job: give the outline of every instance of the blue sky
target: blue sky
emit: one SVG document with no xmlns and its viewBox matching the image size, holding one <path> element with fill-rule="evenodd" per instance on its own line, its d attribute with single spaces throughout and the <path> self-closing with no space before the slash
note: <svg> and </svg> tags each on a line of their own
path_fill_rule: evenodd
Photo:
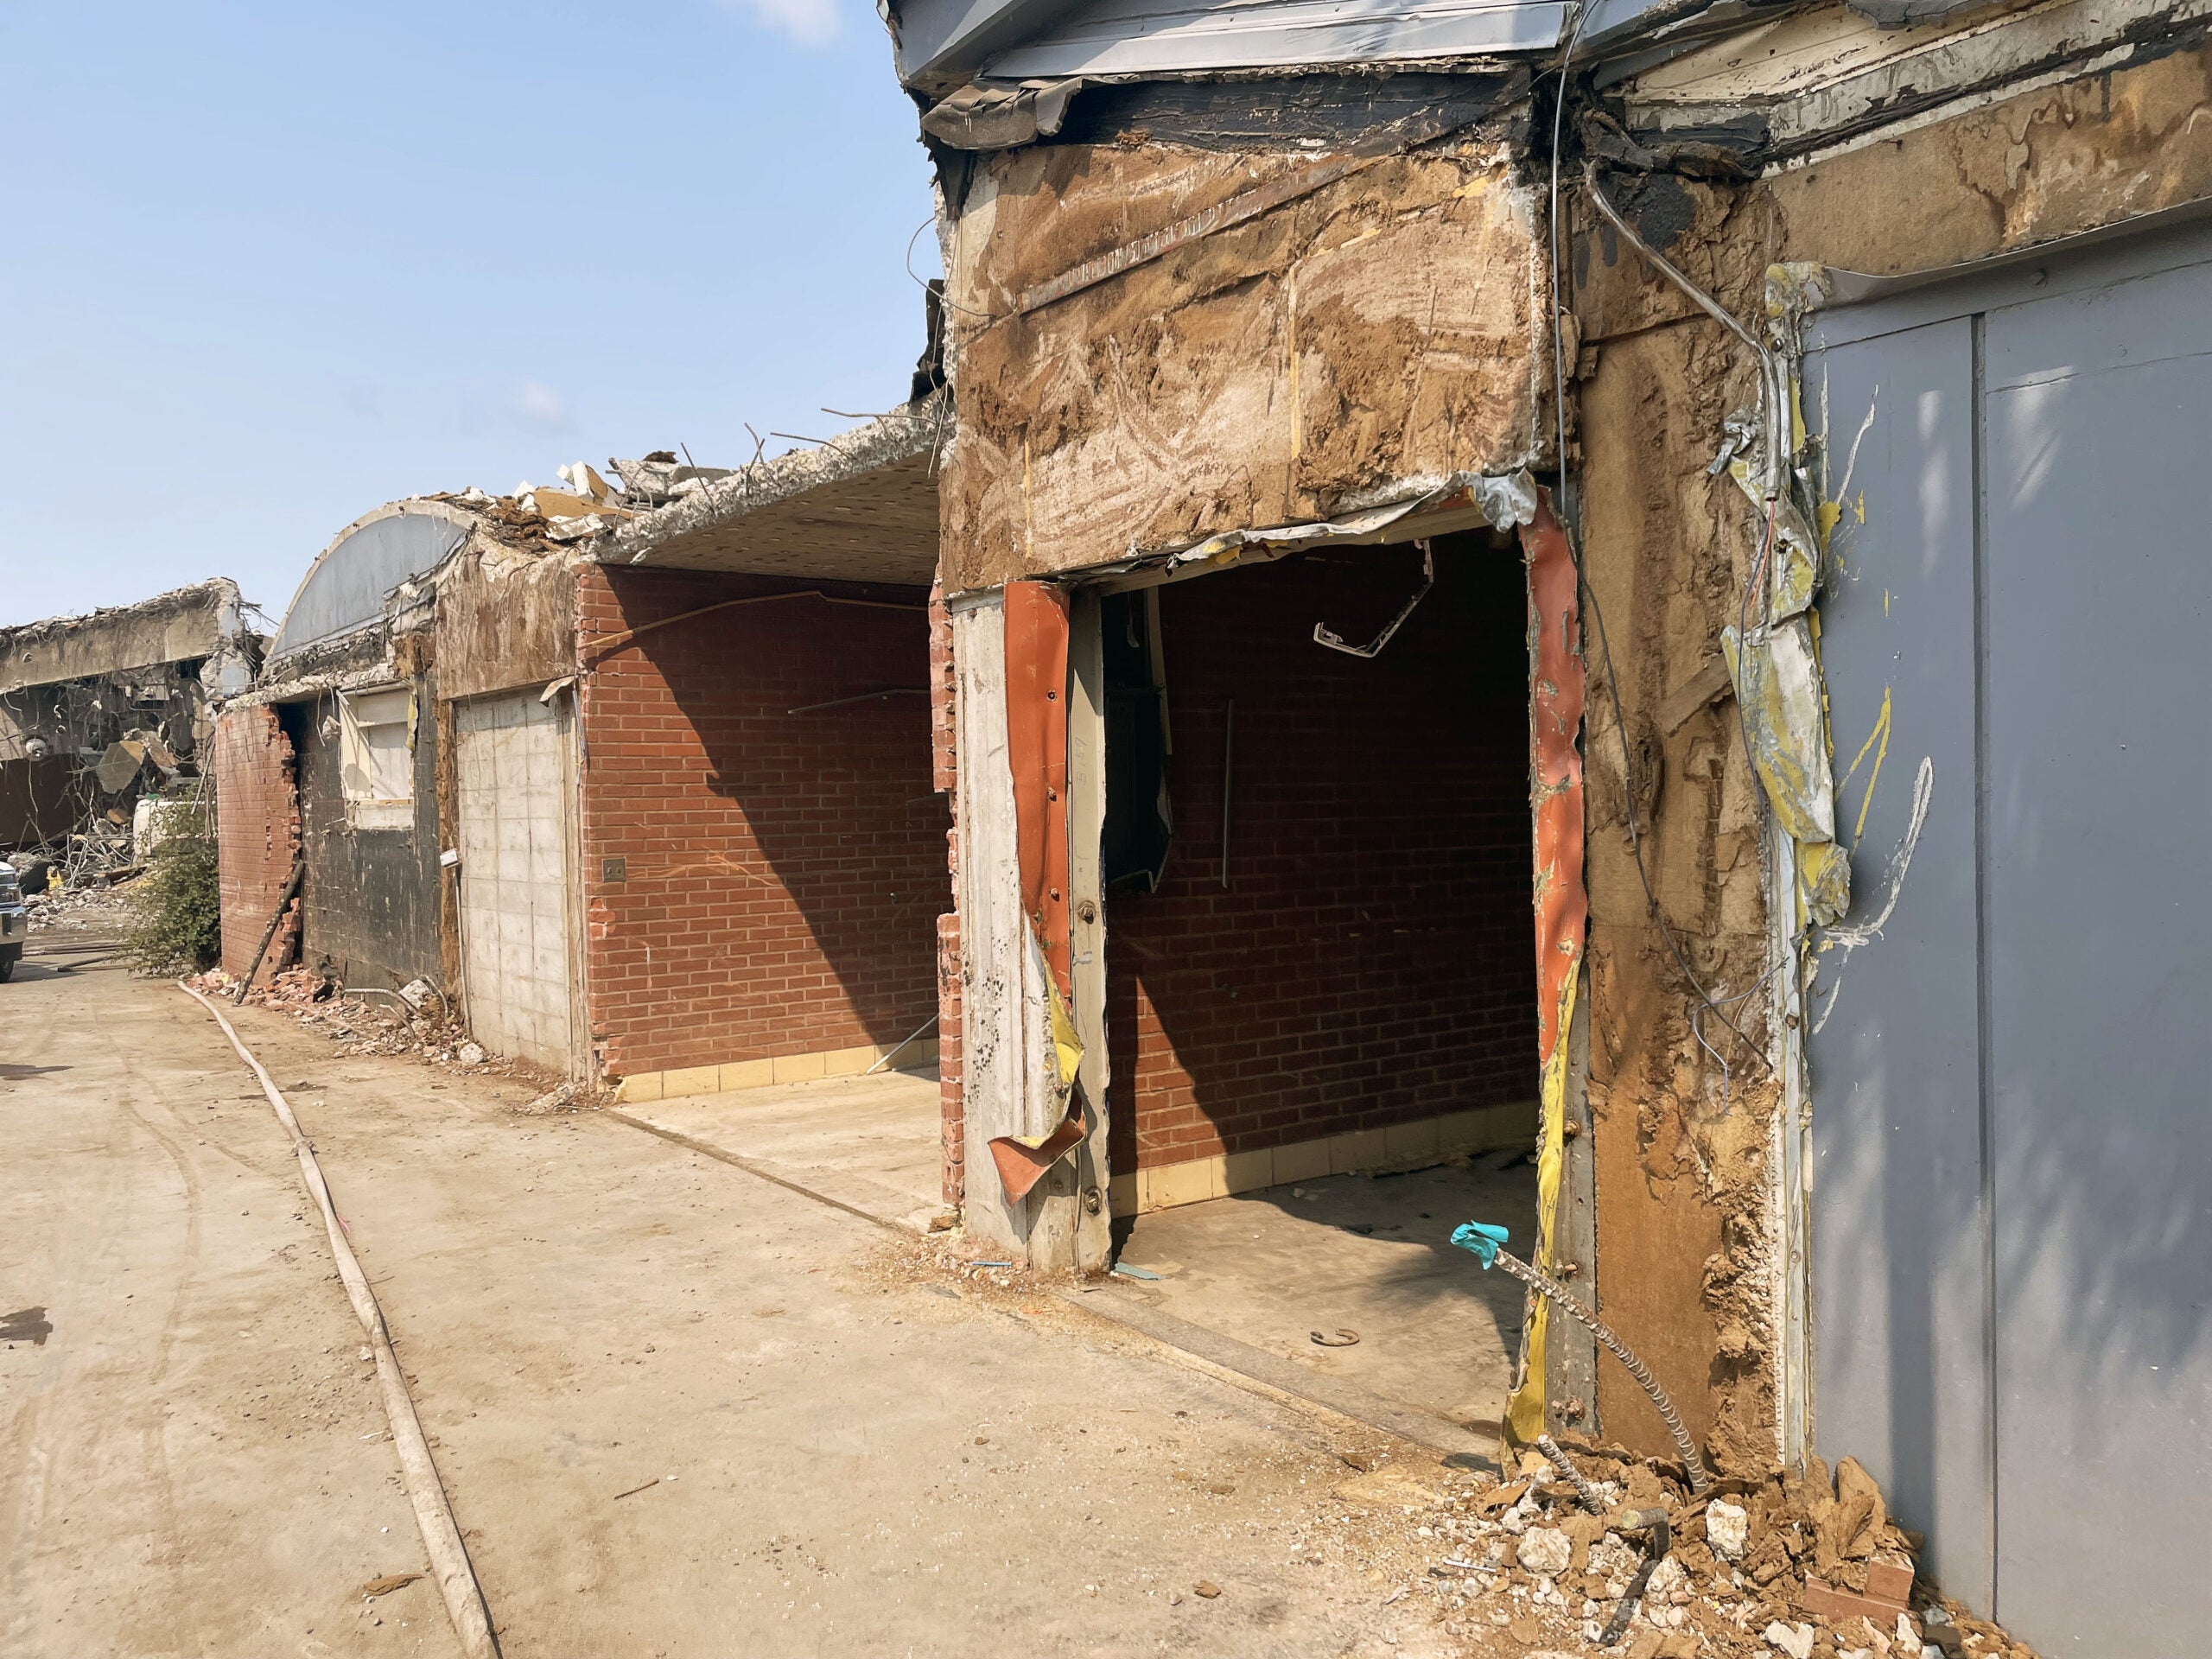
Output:
<svg viewBox="0 0 2212 1659">
<path fill-rule="evenodd" d="M 0 11 L 0 130 L 11 222 L 0 244 L 0 439 L 10 499 L 0 531 L 0 625 L 124 602 L 219 573 L 279 616 L 310 559 L 347 521 L 391 498 L 438 489 L 550 480 L 560 463 L 685 444 L 702 464 L 749 456 L 745 424 L 822 437 L 851 424 L 819 410 L 878 410 L 901 400 L 923 334 L 921 294 L 905 270 L 909 236 L 931 216 L 928 168 L 881 25 L 865 0 L 652 0 L 627 4 L 294 4 L 10 6 Z M 915 270 L 936 273 L 933 237 L 914 243 Z"/>
</svg>

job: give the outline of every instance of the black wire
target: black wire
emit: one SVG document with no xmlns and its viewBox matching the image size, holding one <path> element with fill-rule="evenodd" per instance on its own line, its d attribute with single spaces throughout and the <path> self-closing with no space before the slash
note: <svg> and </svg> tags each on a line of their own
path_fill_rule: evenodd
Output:
<svg viewBox="0 0 2212 1659">
<path fill-rule="evenodd" d="M 1643 856 L 1642 833 L 1637 818 L 1635 772 L 1626 734 L 1625 718 L 1601 607 L 1586 571 L 1579 543 L 1571 533 L 1566 537 L 1580 592 L 1596 626 L 1606 691 L 1613 708 L 1623 767 L 1624 810 L 1632 855 L 1647 905 L 1647 914 L 1662 936 L 1675 963 L 1700 1002 L 1771 1071 L 1772 1065 L 1764 1051 L 1722 1009 L 1701 983 L 1660 908 Z M 1586 3 L 1578 12 L 1558 65 L 1550 162 L 1549 258 L 1548 280 L 1554 378 L 1554 396 L 1556 426 L 1556 459 L 1563 511 L 1569 508 L 1565 405 L 1566 390 L 1560 273 L 1560 160 L 1571 60 L 1590 10 Z M 1755 795 L 1759 791 L 1756 769 L 1751 775 Z"/>
</svg>

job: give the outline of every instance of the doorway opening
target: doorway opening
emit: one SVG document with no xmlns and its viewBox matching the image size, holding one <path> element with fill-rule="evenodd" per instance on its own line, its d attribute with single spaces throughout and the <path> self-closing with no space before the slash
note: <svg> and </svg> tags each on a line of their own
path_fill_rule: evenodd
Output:
<svg viewBox="0 0 2212 1659">
<path fill-rule="evenodd" d="M 1100 602 L 1107 708 L 1104 865 L 1110 1157 L 1122 1294 L 1469 1429 L 1494 1427 L 1503 1411 L 1522 1322 L 1520 1288 L 1448 1243 L 1452 1228 L 1471 1218 L 1504 1224 L 1523 1242 L 1535 1228 L 1538 1076 L 1525 570 L 1517 542 L 1486 531 L 1406 544 L 1316 552 L 1107 597 Z"/>
</svg>

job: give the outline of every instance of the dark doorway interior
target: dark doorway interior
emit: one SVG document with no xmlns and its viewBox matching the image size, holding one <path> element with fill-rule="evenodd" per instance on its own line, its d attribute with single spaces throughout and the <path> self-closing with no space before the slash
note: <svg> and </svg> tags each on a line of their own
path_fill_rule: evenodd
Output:
<svg viewBox="0 0 2212 1659">
<path fill-rule="evenodd" d="M 1522 1236 L 1533 1220 L 1536 1073 L 1524 572 L 1516 544 L 1484 533 L 1436 538 L 1433 586 L 1376 655 L 1364 659 L 1316 643 L 1316 625 L 1355 645 L 1372 641 L 1423 585 L 1424 553 L 1412 544 L 1302 556 L 1110 599 L 1103 608 L 1109 674 L 1108 939 L 1112 1157 L 1126 1262 L 1167 1272 L 1143 1290 L 1255 1344 L 1365 1379 L 1380 1392 L 1463 1421 L 1491 1416 L 1503 1398 L 1503 1355 L 1518 1337 L 1519 1299 L 1447 1243 L 1459 1221 L 1501 1220 Z M 1360 1329 L 1360 1344 L 1326 1351 L 1310 1343 L 1312 1328 Z"/>
</svg>

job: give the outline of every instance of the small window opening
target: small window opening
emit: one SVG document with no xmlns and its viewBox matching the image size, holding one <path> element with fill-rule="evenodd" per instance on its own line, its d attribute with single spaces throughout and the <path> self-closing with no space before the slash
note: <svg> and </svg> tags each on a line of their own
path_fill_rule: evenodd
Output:
<svg viewBox="0 0 2212 1659">
<path fill-rule="evenodd" d="M 413 823 L 413 733 L 415 702 L 410 688 L 397 688 L 340 695 L 341 784 L 350 821 L 357 830 L 411 829 Z"/>
</svg>

